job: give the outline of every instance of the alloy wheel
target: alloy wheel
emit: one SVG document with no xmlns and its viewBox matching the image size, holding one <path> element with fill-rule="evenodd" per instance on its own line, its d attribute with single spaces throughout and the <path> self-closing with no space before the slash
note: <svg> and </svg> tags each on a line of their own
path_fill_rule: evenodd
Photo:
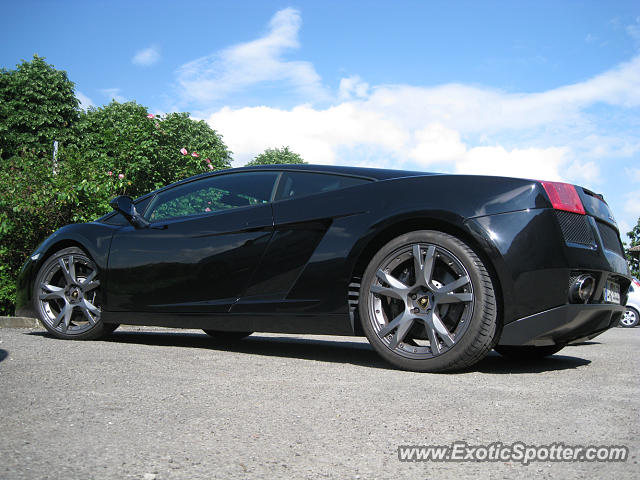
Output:
<svg viewBox="0 0 640 480">
<path fill-rule="evenodd" d="M 474 310 L 474 290 L 469 273 L 462 262 L 455 254 L 441 246 L 427 243 L 413 243 L 394 251 L 382 260 L 377 268 L 374 279 L 370 285 L 368 299 L 371 325 L 384 345 L 396 354 L 410 359 L 423 360 L 441 355 L 449 350 L 461 339 L 468 327 Z"/>
<path fill-rule="evenodd" d="M 621 325 L 625 327 L 631 327 L 636 326 L 639 322 L 638 314 L 635 310 L 631 308 L 627 308 L 624 313 L 620 321 Z"/>
<path fill-rule="evenodd" d="M 69 253 L 53 259 L 39 277 L 36 294 L 42 321 L 46 323 L 48 327 L 64 335 L 79 335 L 88 331 L 100 322 L 101 312 L 99 298 L 99 289 L 100 283 L 96 266 L 87 256 L 81 253 Z"/>
</svg>

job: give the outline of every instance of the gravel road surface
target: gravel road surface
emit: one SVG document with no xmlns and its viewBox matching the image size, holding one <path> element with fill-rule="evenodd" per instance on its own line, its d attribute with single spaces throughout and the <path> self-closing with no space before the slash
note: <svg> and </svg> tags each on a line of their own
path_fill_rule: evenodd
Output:
<svg viewBox="0 0 640 480">
<path fill-rule="evenodd" d="M 0 329 L 0 479 L 142 479 L 283 478 L 397 479 L 470 478 L 640 478 L 640 329 L 613 329 L 585 344 L 568 347 L 549 359 L 526 363 L 513 363 L 493 352 L 473 369 L 453 374 L 418 374 L 395 370 L 380 360 L 364 340 L 348 337 L 300 336 L 257 334 L 237 344 L 219 345 L 201 332 L 129 327 L 117 330 L 109 340 L 85 342 L 55 340 L 40 330 Z M 398 445 L 448 445 L 458 440 L 473 445 L 521 442 L 538 445 L 626 445 L 631 455 L 625 463 L 537 462 L 525 466 L 515 461 L 481 462 L 399 462 Z"/>
</svg>

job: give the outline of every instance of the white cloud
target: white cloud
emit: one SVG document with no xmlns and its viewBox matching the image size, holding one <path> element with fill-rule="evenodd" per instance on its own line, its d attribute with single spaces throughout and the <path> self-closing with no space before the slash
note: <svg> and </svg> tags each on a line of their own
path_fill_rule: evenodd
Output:
<svg viewBox="0 0 640 480">
<path fill-rule="evenodd" d="M 640 168 L 625 168 L 625 173 L 628 178 L 629 178 L 634 182 L 640 182 Z"/>
<path fill-rule="evenodd" d="M 634 216 L 635 218 L 640 217 L 640 191 L 636 191 L 634 192 L 630 192 L 625 195 L 625 203 L 624 208 L 626 212 Z"/>
<path fill-rule="evenodd" d="M 324 110 L 317 110 L 308 105 L 302 105 L 290 110 L 283 110 L 266 107 L 250 107 L 238 109 L 224 108 L 209 117 L 208 122 L 223 134 L 225 142 L 234 153 L 236 160 L 242 163 L 269 147 L 285 145 L 291 146 L 293 150 L 302 154 L 307 162 L 326 164 L 335 163 L 337 150 L 341 147 L 353 147 L 359 144 L 374 145 L 382 150 L 397 150 L 408 141 L 408 134 L 375 112 L 364 111 L 349 103 L 344 103 Z"/>
<path fill-rule="evenodd" d="M 250 42 L 242 43 L 186 63 L 178 69 L 177 78 L 183 97 L 188 101 L 193 100 L 206 104 L 253 85 L 271 82 L 281 82 L 314 99 L 327 97 L 319 76 L 310 62 L 302 61 L 290 61 L 283 59 L 285 51 L 299 48 L 298 34 L 301 24 L 300 14 L 296 9 L 289 8 L 278 11 L 270 20 L 268 34 Z"/>
<path fill-rule="evenodd" d="M 434 170 L 566 180 L 596 183 L 600 181 L 600 159 L 615 157 L 624 157 L 640 150 L 640 141 L 633 135 L 628 138 L 600 131 L 593 126 L 587 110 L 600 104 L 624 112 L 640 107 L 640 55 L 612 69 L 585 81 L 537 93 L 509 93 L 487 88 L 457 84 L 447 84 L 429 87 L 401 85 L 370 86 L 357 76 L 342 78 L 334 105 L 326 108 L 305 104 L 287 110 L 268 107 L 223 108 L 207 117 L 210 124 L 221 132 L 236 157 L 236 164 L 241 164 L 270 146 L 289 145 L 309 162 L 362 164 L 401 168 L 429 168 Z M 296 44 L 291 36 L 275 35 L 282 40 L 276 44 Z M 287 32 L 297 31 L 298 24 L 284 23 L 290 26 Z M 297 12 L 290 12 L 284 17 L 298 18 Z M 272 22 L 272 31 L 266 38 L 271 38 L 276 30 Z M 508 139 L 508 145 L 499 140 Z"/>
<path fill-rule="evenodd" d="M 626 26 L 625 30 L 637 44 L 640 44 L 640 16 L 635 18 L 635 23 L 632 24 L 627 26 Z"/>
<path fill-rule="evenodd" d="M 486 146 L 471 148 L 462 159 L 456 162 L 456 173 L 520 177 L 547 180 L 561 180 L 567 178 L 559 171 L 568 161 L 568 149 L 553 147 L 544 149 L 532 148 L 507 150 L 500 146 Z"/>
<path fill-rule="evenodd" d="M 94 106 L 94 104 L 92 100 L 81 92 L 76 90 L 75 94 L 76 98 L 80 101 L 80 105 L 79 105 L 81 109 L 86 110 L 90 107 Z"/>
<path fill-rule="evenodd" d="M 583 109 L 600 103 L 627 108 L 640 106 L 640 55 L 631 60 L 586 81 L 538 93 L 509 93 L 491 89 L 458 84 L 447 84 L 431 87 L 421 87 L 402 85 L 393 85 L 377 87 L 366 101 L 366 107 L 381 112 L 404 125 L 439 123 L 446 127 L 466 132 L 491 132 L 535 128 L 555 122 L 566 124 L 580 122 Z"/>
<path fill-rule="evenodd" d="M 429 125 L 422 129 L 415 132 L 414 136 L 416 144 L 409 153 L 409 156 L 423 166 L 428 166 L 435 163 L 452 162 L 464 157 L 467 152 L 467 148 L 461 140 L 460 133 L 454 130 L 446 128 L 437 122 Z"/>
<path fill-rule="evenodd" d="M 101 89 L 100 92 L 104 94 L 108 99 L 109 101 L 114 100 L 118 102 L 122 103 L 127 101 L 125 97 L 121 96 L 120 93 L 121 89 L 119 88 L 107 88 L 105 89 Z"/>
<path fill-rule="evenodd" d="M 136 53 L 132 59 L 132 63 L 139 66 L 150 66 L 156 63 L 160 60 L 160 54 L 158 46 L 150 46 L 150 47 L 142 49 L 136 52 Z"/>
<path fill-rule="evenodd" d="M 340 99 L 348 100 L 354 97 L 360 98 L 364 98 L 367 96 L 369 89 L 369 83 L 364 82 L 359 76 L 355 75 L 346 78 L 342 78 L 340 82 L 338 95 Z"/>
</svg>

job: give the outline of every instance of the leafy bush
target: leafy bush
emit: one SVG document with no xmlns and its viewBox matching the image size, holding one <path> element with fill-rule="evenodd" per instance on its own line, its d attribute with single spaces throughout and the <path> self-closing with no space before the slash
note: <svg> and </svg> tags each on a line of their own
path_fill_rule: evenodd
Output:
<svg viewBox="0 0 640 480">
<path fill-rule="evenodd" d="M 102 108 L 92 108 L 82 114 L 75 128 L 76 134 L 73 148 L 82 155 L 89 168 L 124 176 L 127 180 L 125 192 L 134 197 L 191 175 L 230 166 L 230 153 L 218 134 L 204 122 L 191 120 L 188 113 L 171 113 L 163 117 L 149 114 L 145 107 L 134 102 L 120 103 L 115 101 Z"/>
<path fill-rule="evenodd" d="M 57 176 L 52 174 L 52 161 L 30 152 L 24 152 L 19 156 L 15 156 L 3 161 L 0 171 L 0 314 L 4 315 L 12 313 L 14 300 L 16 276 L 22 263 L 41 241 L 62 225 L 73 222 L 80 222 L 93 219 L 109 211 L 107 200 L 116 193 L 122 182 L 108 181 L 93 170 L 84 170 L 84 164 L 80 158 L 71 156 L 59 164 Z"/>
</svg>

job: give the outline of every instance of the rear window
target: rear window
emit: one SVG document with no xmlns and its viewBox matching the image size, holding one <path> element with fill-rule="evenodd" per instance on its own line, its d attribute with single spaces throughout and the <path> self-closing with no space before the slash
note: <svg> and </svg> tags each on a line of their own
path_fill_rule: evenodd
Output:
<svg viewBox="0 0 640 480">
<path fill-rule="evenodd" d="M 355 177 L 330 174 L 306 172 L 283 172 L 283 176 L 280 180 L 275 200 L 281 200 L 294 198 L 333 191 L 359 185 L 370 182 L 371 180 Z"/>
</svg>

